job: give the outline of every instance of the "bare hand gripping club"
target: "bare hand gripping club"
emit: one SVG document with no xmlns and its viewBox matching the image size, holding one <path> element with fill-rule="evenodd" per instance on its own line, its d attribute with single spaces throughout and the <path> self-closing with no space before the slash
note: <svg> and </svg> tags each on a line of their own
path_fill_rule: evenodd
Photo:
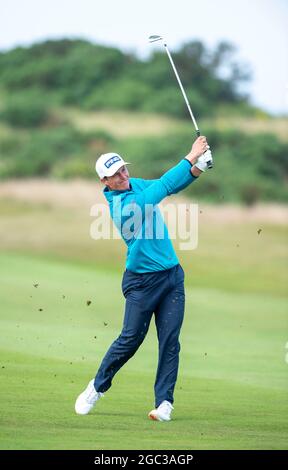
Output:
<svg viewBox="0 0 288 470">
<path fill-rule="evenodd" d="M 197 136 L 200 136 L 200 131 L 198 127 L 197 123 L 192 111 L 187 97 L 176 68 L 173 60 L 168 48 L 167 44 L 161 36 L 157 35 L 152 35 L 148 38 L 150 43 L 158 41 L 162 41 L 173 69 L 179 85 L 183 96 L 190 115 L 196 131 Z M 212 168 L 213 166 L 212 160 L 211 162 L 207 162 L 207 164 L 208 168 Z"/>
</svg>

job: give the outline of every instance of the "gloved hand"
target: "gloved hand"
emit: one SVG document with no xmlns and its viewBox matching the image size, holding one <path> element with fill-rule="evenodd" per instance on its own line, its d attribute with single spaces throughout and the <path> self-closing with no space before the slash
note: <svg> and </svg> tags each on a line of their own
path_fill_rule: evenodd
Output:
<svg viewBox="0 0 288 470">
<path fill-rule="evenodd" d="M 195 164 L 195 165 L 200 171 L 205 172 L 208 168 L 212 168 L 213 166 L 213 158 L 210 149 L 208 149 L 204 154 L 200 156 Z"/>
</svg>

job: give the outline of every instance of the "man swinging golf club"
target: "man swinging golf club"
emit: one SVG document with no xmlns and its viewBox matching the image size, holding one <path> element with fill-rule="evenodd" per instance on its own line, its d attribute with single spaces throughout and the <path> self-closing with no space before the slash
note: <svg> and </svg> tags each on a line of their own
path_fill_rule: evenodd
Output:
<svg viewBox="0 0 288 470">
<path fill-rule="evenodd" d="M 205 136 L 200 136 L 194 142 L 189 154 L 157 180 L 147 180 L 139 178 L 129 178 L 127 164 L 120 155 L 114 153 L 102 154 L 96 163 L 96 170 L 101 181 L 105 185 L 104 194 L 109 204 L 110 214 L 128 248 L 125 271 L 122 282 L 122 291 L 126 300 L 123 326 L 120 335 L 112 344 L 104 357 L 96 375 L 89 383 L 87 387 L 78 397 L 75 404 L 76 414 L 87 415 L 99 399 L 111 386 L 113 377 L 119 370 L 135 353 L 145 338 L 153 313 L 155 318 L 159 348 L 158 365 L 154 389 L 155 393 L 155 408 L 148 415 L 151 419 L 159 421 L 170 421 L 174 399 L 173 394 L 177 378 L 180 346 L 179 337 L 183 319 L 185 298 L 184 287 L 184 271 L 180 265 L 170 239 L 168 231 L 157 206 L 165 197 L 179 192 L 193 182 L 212 165 L 213 161 L 211 152 Z M 128 223 L 132 213 L 136 214 L 132 226 Z M 157 231 L 159 224 L 163 228 L 161 238 Z"/>
</svg>

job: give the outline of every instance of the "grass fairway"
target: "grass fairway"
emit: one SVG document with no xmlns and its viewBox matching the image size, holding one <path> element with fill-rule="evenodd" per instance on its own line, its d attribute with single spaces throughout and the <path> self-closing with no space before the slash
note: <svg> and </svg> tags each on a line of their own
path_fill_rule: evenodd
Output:
<svg viewBox="0 0 288 470">
<path fill-rule="evenodd" d="M 116 376 L 111 388 L 89 416 L 77 416 L 74 412 L 75 399 L 95 373 L 104 354 L 121 329 L 124 304 L 120 287 L 125 253 L 120 241 L 97 241 L 89 239 L 90 203 L 74 206 L 59 206 L 65 195 L 58 197 L 54 189 L 47 192 L 53 194 L 55 201 L 39 203 L 37 193 L 34 200 L 24 201 L 1 198 L 0 252 L 1 402 L 0 445 L 1 449 L 210 449 L 287 449 L 288 445 L 287 354 L 287 225 L 253 220 L 211 222 L 204 207 L 200 221 L 199 246 L 194 252 L 178 252 L 186 274 L 186 313 L 181 335 L 181 354 L 179 376 L 176 389 L 173 419 L 169 424 L 149 421 L 146 415 L 154 405 L 153 387 L 157 360 L 157 341 L 153 322 L 145 341 L 138 352 Z M 66 191 L 69 199 L 73 193 L 70 186 Z M 43 197 L 44 183 L 40 189 Z"/>
<path fill-rule="evenodd" d="M 52 260 L 44 257 L 2 253 L 0 257 L 1 279 L 1 449 L 284 449 L 288 447 L 287 408 L 287 365 L 284 360 L 287 335 L 286 298 L 269 294 L 234 293 L 196 287 L 187 289 L 186 317 L 181 337 L 182 351 L 180 372 L 175 398 L 174 420 L 169 423 L 159 423 L 148 420 L 146 414 L 153 406 L 153 385 L 157 354 L 154 324 L 136 357 L 131 359 L 115 378 L 113 386 L 90 415 L 82 417 L 74 414 L 75 398 L 95 372 L 104 353 L 121 328 L 123 304 L 120 288 L 120 274 L 69 262 Z"/>
</svg>

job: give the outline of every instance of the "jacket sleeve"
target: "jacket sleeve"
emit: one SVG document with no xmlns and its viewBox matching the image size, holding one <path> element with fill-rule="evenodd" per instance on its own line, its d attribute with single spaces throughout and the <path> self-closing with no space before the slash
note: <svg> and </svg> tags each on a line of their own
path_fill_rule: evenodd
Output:
<svg viewBox="0 0 288 470">
<path fill-rule="evenodd" d="M 153 182 L 140 193 L 133 196 L 133 201 L 142 208 L 147 204 L 155 205 L 162 201 L 166 196 L 177 193 L 188 186 L 190 184 L 198 178 L 192 176 L 191 171 L 191 164 L 184 158 L 182 161 L 172 168 L 165 173 L 160 179 L 156 180 L 152 180 Z"/>
</svg>

